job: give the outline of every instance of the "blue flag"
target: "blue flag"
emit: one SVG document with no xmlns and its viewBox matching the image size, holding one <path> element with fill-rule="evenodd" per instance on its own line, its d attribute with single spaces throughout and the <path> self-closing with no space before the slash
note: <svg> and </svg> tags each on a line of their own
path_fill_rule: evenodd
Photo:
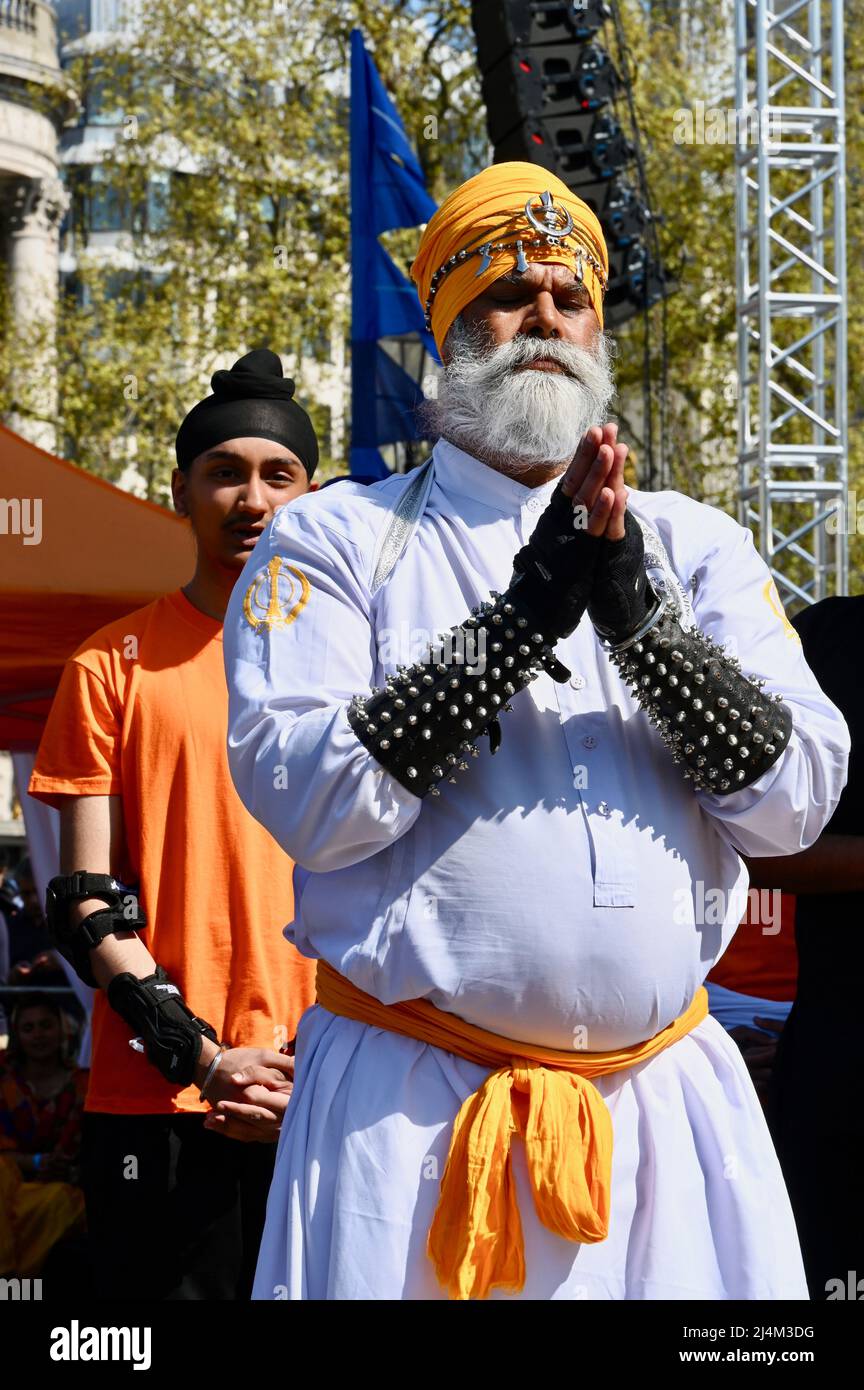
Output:
<svg viewBox="0 0 864 1390">
<path fill-rule="evenodd" d="M 382 337 L 418 335 L 433 355 L 436 351 L 432 337 L 425 330 L 423 313 L 414 284 L 403 274 L 377 240 L 381 232 L 428 222 L 437 207 L 426 190 L 423 172 L 397 112 L 364 45 L 361 30 L 351 32 L 351 112 L 350 117 L 352 312 L 352 428 L 351 473 L 385 476 L 389 473 L 377 445 L 419 438 L 412 411 L 422 398 L 421 389 L 378 344 Z"/>
</svg>

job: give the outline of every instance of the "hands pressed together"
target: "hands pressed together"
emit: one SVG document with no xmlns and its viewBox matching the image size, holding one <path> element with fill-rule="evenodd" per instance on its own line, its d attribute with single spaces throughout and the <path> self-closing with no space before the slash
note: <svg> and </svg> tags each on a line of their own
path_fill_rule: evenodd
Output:
<svg viewBox="0 0 864 1390">
<path fill-rule="evenodd" d="M 228 1137 L 247 1142 L 273 1143 L 278 1139 L 281 1122 L 287 1108 L 293 1087 L 294 1058 L 264 1048 L 238 1047 L 226 1051 L 207 1089 L 207 1098 L 213 1107 L 204 1121 L 205 1128 Z"/>
<path fill-rule="evenodd" d="M 587 534 L 612 541 L 624 539 L 625 533 L 625 514 L 628 491 L 623 482 L 623 471 L 629 448 L 617 440 L 618 422 L 610 422 L 601 427 L 593 425 L 583 437 L 573 459 L 566 469 L 561 481 L 562 493 L 571 499 L 574 507 L 584 507 L 587 513 Z"/>
<path fill-rule="evenodd" d="M 590 427 L 561 478 L 528 543 L 518 552 L 513 565 L 521 576 L 520 595 L 542 625 L 557 639 L 570 635 L 587 609 L 591 621 L 602 636 L 619 643 L 636 631 L 655 608 L 657 597 L 649 582 L 644 561 L 644 544 L 640 525 L 627 510 L 628 490 L 623 483 L 623 470 L 629 447 L 617 441 L 617 423 Z"/>
</svg>

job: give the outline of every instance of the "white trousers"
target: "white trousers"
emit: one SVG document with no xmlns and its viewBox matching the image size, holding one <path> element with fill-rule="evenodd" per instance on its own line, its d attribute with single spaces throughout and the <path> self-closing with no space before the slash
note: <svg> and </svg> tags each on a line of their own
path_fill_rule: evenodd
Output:
<svg viewBox="0 0 864 1390">
<path fill-rule="evenodd" d="M 610 1230 L 606 1241 L 591 1245 L 569 1242 L 543 1228 L 534 1211 L 521 1139 L 513 1137 L 512 1154 L 525 1247 L 526 1284 L 519 1296 L 495 1291 L 491 1298 L 641 1300 L 807 1300 L 808 1294 L 792 1211 L 764 1116 L 737 1046 L 710 1015 L 684 1038 L 651 1060 L 594 1082 L 608 1104 L 614 1128 Z M 436 1205 L 453 1123 L 461 1104 L 484 1081 L 488 1070 L 423 1043 L 333 1015 L 317 1004 L 304 1015 L 298 1035 L 295 1088 L 280 1138 L 253 1294 L 254 1299 L 429 1300 L 445 1298 L 426 1253 L 426 1239 Z"/>
</svg>

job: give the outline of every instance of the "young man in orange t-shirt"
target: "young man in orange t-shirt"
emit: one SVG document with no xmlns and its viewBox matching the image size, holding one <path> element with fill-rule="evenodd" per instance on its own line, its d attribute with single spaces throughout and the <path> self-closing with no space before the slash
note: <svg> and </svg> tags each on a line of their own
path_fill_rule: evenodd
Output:
<svg viewBox="0 0 864 1390">
<path fill-rule="evenodd" d="M 292 1062 L 279 1051 L 314 998 L 313 969 L 280 935 L 293 914 L 292 863 L 236 796 L 226 757 L 228 696 L 222 656 L 222 624 L 230 593 L 262 530 L 278 508 L 309 490 L 318 455 L 314 431 L 274 353 L 259 349 L 212 378 L 213 393 L 193 409 L 180 427 L 172 486 L 176 511 L 189 518 L 197 547 L 196 569 L 189 584 L 96 632 L 67 662 L 38 752 L 29 792 L 61 811 L 61 872 L 49 889 L 49 912 L 58 949 L 96 986 L 91 1074 L 85 1114 L 82 1166 L 97 1292 L 105 1298 L 248 1298 L 282 1115 L 290 1093 Z M 269 617 L 277 622 L 282 595 L 277 582 Z"/>
</svg>

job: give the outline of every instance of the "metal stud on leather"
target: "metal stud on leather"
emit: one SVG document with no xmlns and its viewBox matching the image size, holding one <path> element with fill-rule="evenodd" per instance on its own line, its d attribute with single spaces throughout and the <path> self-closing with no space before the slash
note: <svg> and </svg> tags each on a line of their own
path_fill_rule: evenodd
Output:
<svg viewBox="0 0 864 1390">
<path fill-rule="evenodd" d="M 792 728 L 791 712 L 779 694 L 764 694 L 764 679 L 744 676 L 739 662 L 697 628 L 684 632 L 673 609 L 666 608 L 655 625 L 638 640 L 615 648 L 604 644 L 612 660 L 674 757 L 672 762 L 685 764 L 684 777 L 692 780 L 697 788 L 727 796 L 757 780 L 785 751 Z"/>
<path fill-rule="evenodd" d="M 446 777 L 451 783 L 468 768 L 467 756 L 477 756 L 476 740 L 487 732 L 493 754 L 502 740 L 498 714 L 511 708 L 509 700 L 545 669 L 557 680 L 568 680 L 570 673 L 555 657 L 553 648 L 529 610 L 510 597 L 493 593 L 494 603 L 484 603 L 452 634 L 470 636 L 475 650 L 485 654 L 485 661 L 475 666 L 440 659 L 446 641 L 450 650 L 463 650 L 452 637 L 442 636 L 425 662 L 399 667 L 382 690 L 376 688 L 370 696 L 355 696 L 348 708 L 348 720 L 356 735 L 381 765 L 417 796 L 440 795 L 437 784 Z"/>
</svg>

